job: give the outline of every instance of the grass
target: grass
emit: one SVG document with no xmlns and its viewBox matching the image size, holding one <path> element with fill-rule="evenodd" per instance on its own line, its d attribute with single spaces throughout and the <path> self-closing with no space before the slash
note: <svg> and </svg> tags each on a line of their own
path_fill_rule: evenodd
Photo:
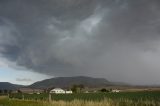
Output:
<svg viewBox="0 0 160 106">
<path fill-rule="evenodd" d="M 0 99 L 0 106 L 160 106 L 160 102 L 156 101 L 158 102 L 148 101 L 140 100 L 136 102 L 132 101 L 133 100 L 123 99 L 119 99 L 115 100 L 109 99 L 105 99 L 101 101 L 91 101 L 79 100 L 65 101 L 59 100 L 61 101 L 53 101 L 49 102 L 45 101 L 25 100 L 11 100 L 6 98 L 4 99 Z"/>
</svg>

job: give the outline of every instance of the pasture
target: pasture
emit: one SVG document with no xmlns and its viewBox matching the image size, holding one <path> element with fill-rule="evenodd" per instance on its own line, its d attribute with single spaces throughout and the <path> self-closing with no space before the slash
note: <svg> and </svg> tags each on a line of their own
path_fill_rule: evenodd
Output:
<svg viewBox="0 0 160 106">
<path fill-rule="evenodd" d="M 111 93 L 86 93 L 68 94 L 52 94 L 52 101 L 49 102 L 48 99 L 48 94 L 12 94 L 9 99 L 4 97 L 0 99 L 0 106 L 160 106 L 160 92 L 156 91 L 152 91 L 148 92 L 129 92 Z"/>
<path fill-rule="evenodd" d="M 83 93 L 67 94 L 53 94 L 51 95 L 52 99 L 53 100 L 57 101 L 60 100 L 67 101 L 71 101 L 76 99 L 81 100 L 98 101 L 100 101 L 107 98 L 108 99 L 127 99 L 135 101 L 137 101 L 141 99 L 143 100 L 147 100 L 160 101 L 160 91 L 144 91 L 142 92 L 127 92 L 111 93 Z M 22 99 L 29 100 L 48 100 L 49 94 L 45 93 L 41 94 L 24 94 L 21 93 L 17 94 L 10 94 L 10 98 Z"/>
</svg>

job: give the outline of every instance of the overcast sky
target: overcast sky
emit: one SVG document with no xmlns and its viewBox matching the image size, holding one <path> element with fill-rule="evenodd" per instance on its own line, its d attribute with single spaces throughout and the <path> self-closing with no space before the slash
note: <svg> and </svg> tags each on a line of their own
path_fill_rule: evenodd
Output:
<svg viewBox="0 0 160 106">
<path fill-rule="evenodd" d="M 160 0 L 0 0 L 0 81 L 8 81 L 21 84 L 29 84 L 35 81 L 56 76 L 81 76 L 102 77 L 108 79 L 109 81 L 124 82 L 143 85 L 148 84 L 160 84 L 160 6 Z"/>
</svg>

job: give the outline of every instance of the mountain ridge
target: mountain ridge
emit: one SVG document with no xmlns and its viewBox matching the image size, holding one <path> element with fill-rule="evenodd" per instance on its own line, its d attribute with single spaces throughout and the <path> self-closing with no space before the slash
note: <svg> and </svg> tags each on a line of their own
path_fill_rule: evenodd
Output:
<svg viewBox="0 0 160 106">
<path fill-rule="evenodd" d="M 34 88 L 38 88 L 36 87 L 40 88 L 55 87 L 67 88 L 73 86 L 71 85 L 79 84 L 83 84 L 84 86 L 91 87 L 105 86 L 109 85 L 113 85 L 112 83 L 107 80 L 103 78 L 96 78 L 84 76 L 77 76 L 73 77 L 55 77 L 50 79 L 46 79 L 41 81 L 36 82 L 30 85 L 29 87 Z"/>
<path fill-rule="evenodd" d="M 0 82 L 0 90 L 14 90 L 20 88 L 25 86 L 23 85 L 13 84 L 9 82 Z"/>
<path fill-rule="evenodd" d="M 21 85 L 18 85 L 7 82 L 0 82 L 0 89 L 6 89 L 13 90 L 18 89 L 22 87 L 31 88 L 44 89 L 56 87 L 65 88 L 69 88 L 74 85 L 78 85 L 81 84 L 85 86 L 85 87 L 94 88 L 101 87 L 105 87 L 109 86 L 116 85 L 116 83 L 108 81 L 107 79 L 103 78 L 97 78 L 85 76 L 74 76 L 72 77 L 57 77 L 46 79 L 39 81 L 36 82 L 30 85 L 25 86 Z"/>
</svg>

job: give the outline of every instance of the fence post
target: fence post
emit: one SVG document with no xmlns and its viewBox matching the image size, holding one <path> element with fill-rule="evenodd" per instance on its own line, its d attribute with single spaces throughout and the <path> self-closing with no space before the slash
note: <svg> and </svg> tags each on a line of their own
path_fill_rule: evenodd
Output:
<svg viewBox="0 0 160 106">
<path fill-rule="evenodd" d="M 9 92 L 7 96 L 8 96 L 8 99 L 10 99 L 10 97 Z"/>
<path fill-rule="evenodd" d="M 49 102 L 53 101 L 52 100 L 50 92 L 49 95 Z"/>
<path fill-rule="evenodd" d="M 22 94 L 22 100 L 24 100 L 24 94 Z"/>
</svg>

